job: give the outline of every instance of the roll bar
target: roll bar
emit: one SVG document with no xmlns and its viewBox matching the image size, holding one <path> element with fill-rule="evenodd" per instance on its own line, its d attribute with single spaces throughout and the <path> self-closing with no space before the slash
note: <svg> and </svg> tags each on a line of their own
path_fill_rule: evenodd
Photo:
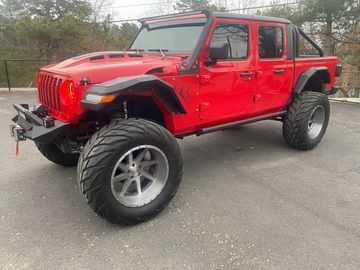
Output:
<svg viewBox="0 0 360 270">
<path fill-rule="evenodd" d="M 312 40 L 302 29 L 298 28 L 297 28 L 299 32 L 299 34 L 307 40 L 319 53 L 320 57 L 323 57 L 324 55 L 323 50 L 315 43 L 316 42 Z"/>
</svg>

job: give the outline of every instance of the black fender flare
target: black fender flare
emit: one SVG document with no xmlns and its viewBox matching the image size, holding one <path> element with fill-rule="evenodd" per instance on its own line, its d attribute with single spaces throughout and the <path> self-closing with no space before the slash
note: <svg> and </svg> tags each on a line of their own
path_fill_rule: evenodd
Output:
<svg viewBox="0 0 360 270">
<path fill-rule="evenodd" d="M 330 83 L 331 79 L 330 73 L 327 67 L 312 67 L 302 73 L 299 77 L 293 89 L 293 94 L 300 94 L 303 90 L 308 81 L 315 75 L 319 75 L 319 76 L 321 80 L 322 84 Z"/>
<path fill-rule="evenodd" d="M 155 94 L 171 114 L 185 114 L 186 110 L 177 95 L 175 90 L 171 85 L 157 77 L 152 75 L 137 75 L 139 76 L 122 77 L 91 86 L 86 92 L 81 102 L 81 106 L 82 108 L 94 111 L 99 111 L 114 108 L 115 104 L 122 95 L 131 96 L 131 93 L 140 93 L 151 92 Z M 108 95 L 113 95 L 117 97 L 111 103 L 102 103 L 94 101 L 94 98 L 90 98 L 90 96 L 95 97 L 101 97 Z"/>
</svg>

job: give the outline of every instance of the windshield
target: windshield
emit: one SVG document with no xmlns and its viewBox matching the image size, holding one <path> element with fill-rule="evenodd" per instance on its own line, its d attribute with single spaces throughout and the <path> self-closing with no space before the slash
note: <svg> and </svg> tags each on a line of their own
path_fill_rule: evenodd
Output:
<svg viewBox="0 0 360 270">
<path fill-rule="evenodd" d="M 143 27 L 137 36 L 132 45 L 130 49 L 131 50 L 141 51 L 146 52 L 159 52 L 163 51 L 171 53 L 183 53 L 187 54 L 193 51 L 200 36 L 204 25 L 203 23 L 201 24 L 175 25 L 170 25 L 158 27 L 151 27 L 147 26 Z"/>
</svg>

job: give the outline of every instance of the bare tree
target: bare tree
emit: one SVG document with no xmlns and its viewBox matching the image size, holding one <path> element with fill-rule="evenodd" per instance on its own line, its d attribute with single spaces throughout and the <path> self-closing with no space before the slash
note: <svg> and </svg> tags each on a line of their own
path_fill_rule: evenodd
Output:
<svg viewBox="0 0 360 270">
<path fill-rule="evenodd" d="M 157 0 L 157 2 L 156 2 L 147 9 L 143 14 L 143 16 L 153 16 L 170 14 L 175 12 L 173 7 L 174 5 L 174 0 Z"/>
<path fill-rule="evenodd" d="M 173 13 L 174 11 L 173 4 L 174 6 L 174 1 L 172 0 L 159 0 L 154 6 L 154 10 L 155 10 L 157 14 L 161 15 Z"/>
<path fill-rule="evenodd" d="M 12 21 L 14 21 L 23 10 L 23 6 L 20 0 L 1 0 L 0 3 L 0 8 L 1 16 L 3 16 L 11 20 Z"/>
<path fill-rule="evenodd" d="M 239 9 L 238 12 L 239 13 L 245 14 L 247 13 L 251 13 L 254 11 L 249 8 L 256 7 L 254 6 L 258 5 L 258 0 L 233 0 L 232 7 L 233 5 L 233 9 Z M 261 4 L 263 4 L 264 1 L 263 0 Z"/>
<path fill-rule="evenodd" d="M 110 0 L 91 0 L 90 2 L 92 9 L 92 19 L 95 24 L 100 18 L 106 17 L 105 10 L 109 9 L 109 8 L 111 5 L 109 1 Z"/>
<path fill-rule="evenodd" d="M 211 1 L 215 4 L 215 6 L 221 7 L 225 9 L 226 10 L 230 8 L 231 6 L 231 1 L 229 0 L 215 0 Z"/>
</svg>

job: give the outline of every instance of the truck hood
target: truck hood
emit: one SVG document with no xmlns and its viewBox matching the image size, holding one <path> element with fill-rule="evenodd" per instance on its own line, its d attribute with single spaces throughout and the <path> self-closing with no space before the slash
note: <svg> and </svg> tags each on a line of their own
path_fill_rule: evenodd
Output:
<svg viewBox="0 0 360 270">
<path fill-rule="evenodd" d="M 102 52 L 87 54 L 72 58 L 56 64 L 52 64 L 41 68 L 40 70 L 69 77 L 73 79 L 76 84 L 81 84 L 81 78 L 88 78 L 88 84 L 94 84 L 103 82 L 117 78 L 122 77 L 146 74 L 151 74 L 159 76 L 172 75 L 176 75 L 180 68 L 180 62 L 183 62 L 189 56 L 183 55 L 171 56 L 163 57 L 159 54 L 141 54 L 129 52 L 115 51 L 117 52 Z"/>
</svg>

